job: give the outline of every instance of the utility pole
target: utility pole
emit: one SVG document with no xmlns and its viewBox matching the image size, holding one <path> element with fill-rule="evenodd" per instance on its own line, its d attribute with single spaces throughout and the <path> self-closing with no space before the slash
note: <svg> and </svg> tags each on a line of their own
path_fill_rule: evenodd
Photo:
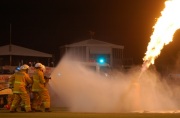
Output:
<svg viewBox="0 0 180 118">
<path fill-rule="evenodd" d="M 9 46 L 9 54 L 10 58 L 9 62 L 10 60 L 9 64 L 11 67 L 12 63 L 12 58 L 11 51 L 12 51 L 11 47 L 12 49 L 11 44 L 11 23 L 10 26 L 10 33 Z"/>
</svg>

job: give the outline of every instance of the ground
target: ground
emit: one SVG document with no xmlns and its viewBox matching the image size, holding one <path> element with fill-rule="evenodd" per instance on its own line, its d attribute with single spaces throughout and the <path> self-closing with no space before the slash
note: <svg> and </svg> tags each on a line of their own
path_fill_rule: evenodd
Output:
<svg viewBox="0 0 180 118">
<path fill-rule="evenodd" d="M 9 113 L 9 111 L 2 109 L 0 109 L 0 118 L 22 118 L 26 117 L 31 118 L 178 118 L 180 117 L 180 113 L 84 113 L 78 112 L 78 113 L 66 111 L 68 110 L 61 108 L 52 108 L 52 112 L 47 112 L 49 113 L 44 112 L 38 113 L 39 112 L 31 113 L 26 113 L 22 112 L 14 113 Z"/>
</svg>

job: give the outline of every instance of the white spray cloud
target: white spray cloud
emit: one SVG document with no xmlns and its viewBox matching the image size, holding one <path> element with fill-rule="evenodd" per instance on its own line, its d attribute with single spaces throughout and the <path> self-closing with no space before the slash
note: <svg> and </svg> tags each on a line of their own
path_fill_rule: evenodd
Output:
<svg viewBox="0 0 180 118">
<path fill-rule="evenodd" d="M 158 111 L 177 110 L 178 108 L 177 104 L 178 102 L 175 97 L 174 93 L 177 88 L 172 89 L 166 82 L 161 81 L 161 77 L 159 75 L 156 71 L 151 69 L 147 70 L 142 74 L 140 79 L 138 78 L 140 73 L 140 67 L 136 67 L 125 73 L 120 71 L 117 71 L 113 73 L 111 78 L 108 78 L 86 68 L 80 64 L 72 60 L 74 58 L 69 58 L 69 56 L 65 56 L 58 65 L 53 72 L 51 76 L 52 78 L 49 84 L 49 86 L 51 97 L 51 105 L 54 107 L 67 107 L 70 111 L 75 112 L 122 112 L 145 111 Z"/>
</svg>

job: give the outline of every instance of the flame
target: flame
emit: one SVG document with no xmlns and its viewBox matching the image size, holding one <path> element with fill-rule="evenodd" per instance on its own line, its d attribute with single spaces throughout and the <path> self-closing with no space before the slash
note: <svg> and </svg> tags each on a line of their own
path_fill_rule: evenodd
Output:
<svg viewBox="0 0 180 118">
<path fill-rule="evenodd" d="M 156 24 L 153 26 L 154 30 L 154 31 L 150 38 L 152 38 L 151 39 L 148 45 L 147 50 L 143 59 L 144 63 L 143 64 L 143 70 L 147 69 L 152 63 L 153 65 L 156 58 L 157 58 L 164 46 L 168 44 L 172 41 L 174 33 L 176 32 L 176 30 L 180 28 L 180 0 L 167 0 L 165 3 L 165 7 L 163 11 L 161 12 L 161 16 L 158 18 Z"/>
</svg>

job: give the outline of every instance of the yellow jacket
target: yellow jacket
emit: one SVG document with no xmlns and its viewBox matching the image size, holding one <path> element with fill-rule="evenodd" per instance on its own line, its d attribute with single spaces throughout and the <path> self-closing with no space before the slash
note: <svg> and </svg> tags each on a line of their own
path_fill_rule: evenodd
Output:
<svg viewBox="0 0 180 118">
<path fill-rule="evenodd" d="M 32 80 L 31 79 L 27 73 L 25 71 L 21 70 L 21 71 L 15 73 L 11 76 L 9 80 L 9 84 L 13 84 L 14 89 L 13 87 L 13 93 L 27 93 L 26 88 L 26 87 L 28 84 L 32 84 Z"/>
<path fill-rule="evenodd" d="M 36 92 L 37 91 L 42 91 L 46 89 L 45 86 L 45 82 L 44 75 L 42 71 L 38 69 L 37 68 L 33 74 L 33 80 L 32 91 Z"/>
</svg>

